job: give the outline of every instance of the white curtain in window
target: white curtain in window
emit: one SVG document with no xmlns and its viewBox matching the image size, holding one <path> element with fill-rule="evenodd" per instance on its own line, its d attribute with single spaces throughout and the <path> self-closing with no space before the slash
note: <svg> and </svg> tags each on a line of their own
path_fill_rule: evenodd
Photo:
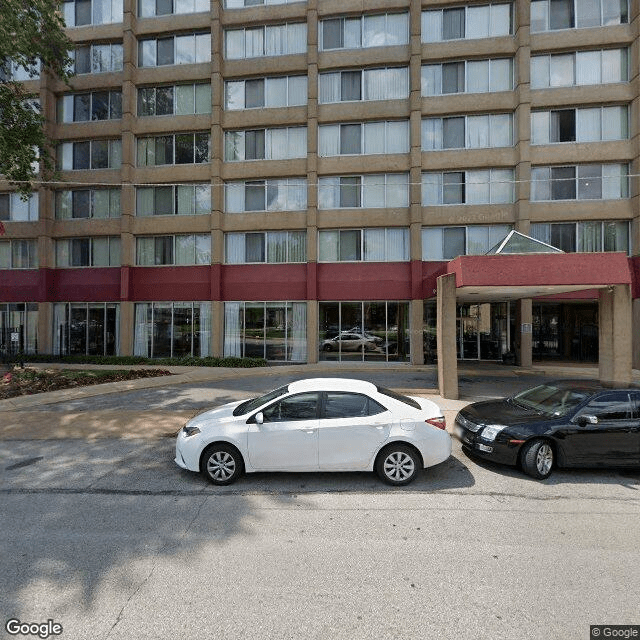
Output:
<svg viewBox="0 0 640 640">
<path fill-rule="evenodd" d="M 397 45 L 408 44 L 409 39 L 409 24 L 408 13 L 402 13 L 398 14 L 388 14 L 386 17 L 386 30 L 384 45 Z M 367 18 L 365 18 L 365 26 L 367 23 Z M 372 45 L 364 45 L 368 47 Z"/>
<path fill-rule="evenodd" d="M 211 234 L 195 234 L 195 264 L 211 264 Z"/>
<path fill-rule="evenodd" d="M 467 63 L 466 84 L 466 91 L 470 93 L 479 93 L 488 92 L 490 83 L 489 76 L 489 60 L 481 60 L 479 61 L 470 61 Z"/>
<path fill-rule="evenodd" d="M 225 110 L 241 110 L 245 108 L 245 85 L 244 81 L 229 81 L 225 83 Z"/>
<path fill-rule="evenodd" d="M 514 200 L 514 175 L 513 170 L 507 169 L 492 169 L 490 180 L 490 203 L 497 204 L 512 203 Z"/>
<path fill-rule="evenodd" d="M 320 231 L 318 235 L 319 253 L 319 262 L 338 262 L 338 231 Z"/>
<path fill-rule="evenodd" d="M 489 230 L 487 226 L 479 225 L 472 225 L 467 227 L 467 254 L 472 255 L 485 255 L 490 248 L 489 243 Z"/>
<path fill-rule="evenodd" d="M 319 156 L 324 157 L 335 156 L 339 155 L 340 149 L 340 134 L 339 125 L 320 125 L 319 128 L 318 134 Z"/>
<path fill-rule="evenodd" d="M 149 325 L 147 321 L 149 307 L 151 305 L 147 303 L 139 303 L 135 305 L 135 326 L 134 349 L 134 355 L 138 356 L 149 357 Z"/>
<path fill-rule="evenodd" d="M 207 357 L 211 355 L 211 326 L 212 318 L 211 303 L 207 302 L 199 303 L 199 312 L 200 310 L 199 325 L 200 348 L 199 357 Z"/>
<path fill-rule="evenodd" d="M 472 39 L 485 38 L 489 36 L 490 26 L 490 5 L 482 5 L 480 6 L 471 6 L 466 8 L 466 25 L 465 34 L 466 38 Z"/>
<path fill-rule="evenodd" d="M 584 222 L 578 223 L 578 252 L 600 252 L 602 249 L 601 235 L 602 231 L 602 223 L 598 221 L 596 222 Z"/>
<path fill-rule="evenodd" d="M 443 260 L 443 231 L 442 227 L 430 227 L 422 229 L 422 261 L 432 261 Z"/>
<path fill-rule="evenodd" d="M 307 209 L 307 189 L 306 180 L 302 178 L 290 178 L 287 180 L 286 191 L 286 210 L 294 211 Z"/>
<path fill-rule="evenodd" d="M 397 153 L 408 153 L 409 149 L 409 124 L 408 120 L 402 120 L 398 121 L 391 121 L 386 123 L 386 153 L 392 154 Z"/>
<path fill-rule="evenodd" d="M 384 154 L 386 151 L 386 139 L 385 122 L 369 122 L 363 124 L 364 134 L 364 155 L 375 154 Z"/>
<path fill-rule="evenodd" d="M 120 168 L 122 160 L 122 147 L 121 140 L 110 140 L 108 150 L 109 148 L 109 168 L 115 169 Z"/>
<path fill-rule="evenodd" d="M 366 208 L 380 208 L 393 205 L 386 204 L 385 193 L 385 174 L 371 174 L 362 176 L 362 206 Z"/>
<path fill-rule="evenodd" d="M 489 91 L 493 92 L 504 91 L 509 91 L 513 89 L 512 59 L 496 59 L 490 61 L 490 80 Z"/>
<path fill-rule="evenodd" d="M 442 173 L 422 173 L 422 205 L 427 206 L 442 205 Z"/>
<path fill-rule="evenodd" d="M 91 266 L 109 266 L 109 238 L 105 237 L 100 238 L 92 238 L 92 257 Z"/>
<path fill-rule="evenodd" d="M 245 29 L 245 58 L 262 57 L 264 54 L 264 27 L 257 27 L 259 28 Z"/>
<path fill-rule="evenodd" d="M 288 234 L 287 244 L 288 242 L 288 262 L 306 262 L 306 231 L 290 231 Z"/>
<path fill-rule="evenodd" d="M 421 18 L 421 41 L 426 43 L 431 42 L 442 41 L 442 10 L 430 10 L 428 11 L 423 11 Z"/>
<path fill-rule="evenodd" d="M 602 140 L 609 141 L 626 139 L 628 136 L 628 119 L 626 106 L 615 106 L 611 107 L 602 107 Z"/>
<path fill-rule="evenodd" d="M 285 55 L 287 52 L 287 25 L 271 25 L 266 27 L 265 40 L 265 56 L 276 56 Z"/>
<path fill-rule="evenodd" d="M 572 86 L 574 83 L 574 54 L 566 54 L 562 55 L 552 55 L 550 61 L 550 79 L 549 81 L 550 87 L 555 87 Z"/>
<path fill-rule="evenodd" d="M 626 175 L 627 171 L 627 165 L 611 164 L 604 164 L 602 167 L 602 199 L 616 199 L 628 197 L 628 179 Z"/>
<path fill-rule="evenodd" d="M 550 140 L 551 127 L 550 120 L 550 111 L 533 111 L 531 114 L 531 144 L 535 145 L 540 144 L 548 144 Z M 559 135 L 555 130 L 553 135 Z"/>
<path fill-rule="evenodd" d="M 225 235 L 225 262 L 228 264 L 243 264 L 245 261 L 245 233 L 229 233 Z"/>
<path fill-rule="evenodd" d="M 489 170 L 475 170 L 466 172 L 466 204 L 487 204 L 490 200 L 490 187 L 489 182 L 490 174 Z"/>
<path fill-rule="evenodd" d="M 324 177 L 319 178 L 318 197 L 318 205 L 319 209 L 334 209 L 339 207 L 340 197 L 340 181 L 339 177 Z"/>
<path fill-rule="evenodd" d="M 503 147 L 512 146 L 513 142 L 512 123 L 512 114 L 498 114 L 489 116 L 490 138 L 490 147 Z"/>
<path fill-rule="evenodd" d="M 442 64 L 435 64 L 433 65 L 423 65 L 421 71 L 421 95 L 425 97 L 441 95 L 442 91 Z"/>
<path fill-rule="evenodd" d="M 194 192 L 194 186 L 188 185 L 177 185 L 177 209 L 176 213 L 182 215 L 192 215 L 195 213 Z"/>
<path fill-rule="evenodd" d="M 225 311 L 224 334 L 224 357 L 241 357 L 241 303 L 237 302 L 228 302 L 224 304 Z"/>
<path fill-rule="evenodd" d="M 364 229 L 364 248 L 363 252 L 365 261 L 383 262 L 386 258 L 385 251 L 385 229 Z"/>
<path fill-rule="evenodd" d="M 576 111 L 576 139 L 578 142 L 597 141 L 602 139 L 601 124 L 601 117 L 602 113 L 600 108 L 578 109 Z M 556 134 L 554 140 L 558 139 Z"/>
<path fill-rule="evenodd" d="M 109 266 L 120 266 L 121 264 L 120 237 L 116 236 L 110 236 L 109 239 Z"/>
<path fill-rule="evenodd" d="M 601 68 L 601 51 L 583 51 L 575 53 L 576 75 L 576 85 L 595 85 L 602 83 Z"/>
<path fill-rule="evenodd" d="M 628 72 L 627 49 L 613 49 L 611 50 L 604 50 L 601 52 L 602 62 L 602 74 L 603 82 L 610 83 L 624 81 L 628 81 Z"/>
<path fill-rule="evenodd" d="M 622 251 L 628 254 L 629 250 L 629 223 L 626 221 L 617 221 L 613 222 L 604 222 L 604 251 Z"/>
<path fill-rule="evenodd" d="M 530 236 L 535 239 L 550 244 L 551 242 L 551 228 L 550 224 L 546 223 L 534 223 L 530 225 Z"/>
<path fill-rule="evenodd" d="M 385 207 L 409 207 L 409 175 L 404 173 L 402 174 L 386 174 L 386 198 Z"/>
<path fill-rule="evenodd" d="M 110 214 L 110 197 L 111 191 L 107 189 L 99 189 L 91 192 L 92 208 L 92 217 L 97 218 L 108 218 Z"/>
<path fill-rule="evenodd" d="M 291 54 L 302 53 L 306 53 L 307 49 L 307 27 L 306 23 L 294 23 L 287 25 L 287 49 L 286 53 Z"/>
<path fill-rule="evenodd" d="M 287 129 L 288 135 L 288 158 L 302 158 L 307 156 L 307 129 L 306 125 L 301 127 L 291 127 Z"/>
<path fill-rule="evenodd" d="M 268 232 L 266 240 L 266 263 L 283 263 L 287 262 L 287 231 L 283 232 Z"/>
<path fill-rule="evenodd" d="M 307 76 L 293 76 L 288 78 L 288 106 L 303 105 L 307 104 Z"/>
<path fill-rule="evenodd" d="M 387 100 L 408 98 L 408 69 L 404 68 L 388 68 L 386 69 L 379 69 L 365 70 L 363 76 L 363 100 Z"/>
<path fill-rule="evenodd" d="M 501 4 L 490 4 L 490 11 L 489 36 L 491 37 L 504 36 L 511 34 L 511 17 L 512 7 L 511 3 L 505 3 Z"/>
<path fill-rule="evenodd" d="M 229 30 L 225 32 L 225 57 L 228 59 L 240 59 L 244 58 L 244 29 L 238 29 L 236 30 Z"/>
<path fill-rule="evenodd" d="M 149 216 L 153 215 L 154 205 L 154 189 L 145 187 L 145 188 L 138 187 L 136 193 L 136 216 Z"/>
<path fill-rule="evenodd" d="M 224 184 L 225 198 L 225 213 L 242 213 L 245 209 L 245 182 L 229 182 Z"/>
<path fill-rule="evenodd" d="M 292 320 L 290 324 L 291 328 L 290 336 L 291 344 L 291 361 L 300 362 L 305 362 L 307 359 L 307 307 L 306 303 L 292 303 L 291 308 Z"/>
<path fill-rule="evenodd" d="M 489 116 L 485 115 L 481 116 L 469 116 L 466 121 L 466 148 L 486 148 L 490 146 Z"/>
<path fill-rule="evenodd" d="M 286 76 L 281 78 L 265 78 L 265 106 L 269 108 L 282 107 L 288 106 L 287 87 L 287 80 Z"/>
<path fill-rule="evenodd" d="M 384 15 L 364 16 L 363 19 L 363 26 L 362 47 L 374 47 L 383 46 L 387 43 L 386 26 L 386 16 Z"/>
<path fill-rule="evenodd" d="M 67 335 L 68 329 L 66 315 L 67 317 L 67 304 L 54 304 L 54 340 L 53 351 L 54 355 L 67 355 L 68 340 Z"/>
<path fill-rule="evenodd" d="M 190 115 L 195 113 L 195 100 L 194 85 L 179 85 L 175 87 L 175 115 Z"/>
<path fill-rule="evenodd" d="M 56 192 L 56 209 L 55 213 L 57 219 L 70 219 L 72 216 L 72 192 L 68 190 L 63 191 Z"/>
<path fill-rule="evenodd" d="M 290 157 L 288 145 L 288 128 L 277 128 L 275 129 L 267 129 L 265 132 L 265 159 L 284 159 Z"/>
<path fill-rule="evenodd" d="M 136 241 L 136 265 L 155 265 L 155 237 L 138 237 Z"/>
<path fill-rule="evenodd" d="M 341 99 L 341 73 L 327 73 L 323 74 L 320 74 L 319 93 L 319 100 L 322 104 L 339 102 Z"/>
<path fill-rule="evenodd" d="M 409 260 L 409 238 L 408 229 L 400 228 L 390 228 L 386 230 L 386 261 L 405 261 Z"/>
<path fill-rule="evenodd" d="M 70 266 L 69 240 L 65 239 L 61 240 L 55 240 L 56 258 L 56 267 L 66 267 Z"/>
<path fill-rule="evenodd" d="M 531 89 L 549 88 L 550 58 L 547 54 L 542 56 L 535 56 L 531 58 L 530 67 L 530 75 Z"/>
<path fill-rule="evenodd" d="M 427 118 L 422 120 L 422 150 L 427 151 L 441 149 L 442 147 L 443 127 L 441 118 Z"/>
<path fill-rule="evenodd" d="M 195 264 L 195 235 L 175 235 L 175 265 L 190 265 Z"/>
</svg>

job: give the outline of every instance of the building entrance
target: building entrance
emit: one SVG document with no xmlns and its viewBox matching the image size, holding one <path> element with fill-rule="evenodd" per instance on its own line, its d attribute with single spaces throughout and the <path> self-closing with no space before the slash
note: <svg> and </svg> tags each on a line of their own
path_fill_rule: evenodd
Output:
<svg viewBox="0 0 640 640">
<path fill-rule="evenodd" d="M 511 325 L 512 309 L 510 303 L 486 303 L 482 304 L 465 304 L 457 306 L 457 355 L 460 360 L 501 360 L 504 354 L 510 351 L 513 329 Z"/>
</svg>

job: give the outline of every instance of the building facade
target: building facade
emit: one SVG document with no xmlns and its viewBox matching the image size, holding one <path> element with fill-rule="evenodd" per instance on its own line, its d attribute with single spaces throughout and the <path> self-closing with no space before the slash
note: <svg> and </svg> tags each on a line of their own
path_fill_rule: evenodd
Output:
<svg viewBox="0 0 640 640">
<path fill-rule="evenodd" d="M 456 256 L 486 253 L 513 229 L 571 253 L 624 252 L 633 276 L 631 326 L 640 334 L 640 213 L 637 183 L 639 151 L 638 6 L 625 0 L 524 0 L 460 4 L 410 0 L 276 2 L 269 0 L 70 0 L 60 3 L 75 50 L 71 87 L 43 73 L 34 78 L 17 68 L 12 73 L 38 93 L 56 149 L 61 181 L 42 185 L 27 204 L 0 181 L 0 218 L 7 233 L 0 237 L 0 349 L 57 354 L 172 356 L 259 356 L 275 362 L 358 361 L 434 362 L 436 350 L 436 278 Z M 531 301 L 532 351 L 534 357 L 584 361 L 598 360 L 598 293 L 584 291 Z M 458 358 L 498 360 L 513 350 L 520 310 L 512 298 L 495 296 L 456 305 Z M 640 366 L 640 341 L 635 340 L 634 366 Z"/>
</svg>

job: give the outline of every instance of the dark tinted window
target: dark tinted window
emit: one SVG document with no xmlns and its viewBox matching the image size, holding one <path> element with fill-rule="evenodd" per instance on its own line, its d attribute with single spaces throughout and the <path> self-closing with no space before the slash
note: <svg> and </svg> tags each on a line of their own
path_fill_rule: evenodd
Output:
<svg viewBox="0 0 640 640">
<path fill-rule="evenodd" d="M 383 387 L 377 386 L 376 388 L 378 392 L 396 400 L 404 403 L 412 407 L 417 409 L 421 409 L 420 404 L 415 400 L 407 396 L 400 394 L 389 389 Z"/>
<path fill-rule="evenodd" d="M 375 415 L 387 411 L 384 407 L 367 396 L 362 394 L 339 392 L 327 392 L 326 397 L 323 417 L 327 419 L 335 418 L 356 417 Z"/>
<path fill-rule="evenodd" d="M 302 393 L 296 395 L 287 397 L 271 405 L 263 410 L 264 422 L 282 422 L 312 420 L 318 418 L 318 393 Z"/>
<path fill-rule="evenodd" d="M 288 386 L 285 385 L 270 392 L 262 396 L 245 401 L 236 407 L 233 412 L 234 417 L 248 413 L 273 400 L 278 397 L 282 396 L 288 392 Z"/>
<path fill-rule="evenodd" d="M 632 409 L 629 392 L 614 392 L 603 394 L 592 400 L 588 404 L 580 414 L 595 415 L 600 421 L 619 420 L 624 420 L 632 418 Z"/>
</svg>

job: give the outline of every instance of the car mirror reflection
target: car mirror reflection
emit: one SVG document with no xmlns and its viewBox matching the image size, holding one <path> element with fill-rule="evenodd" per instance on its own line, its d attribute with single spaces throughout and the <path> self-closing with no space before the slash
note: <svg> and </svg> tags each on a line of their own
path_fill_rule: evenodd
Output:
<svg viewBox="0 0 640 640">
<path fill-rule="evenodd" d="M 579 426 L 585 426 L 591 424 L 598 424 L 598 418 L 594 415 L 590 415 L 584 414 L 577 417 L 576 421 Z"/>
</svg>

